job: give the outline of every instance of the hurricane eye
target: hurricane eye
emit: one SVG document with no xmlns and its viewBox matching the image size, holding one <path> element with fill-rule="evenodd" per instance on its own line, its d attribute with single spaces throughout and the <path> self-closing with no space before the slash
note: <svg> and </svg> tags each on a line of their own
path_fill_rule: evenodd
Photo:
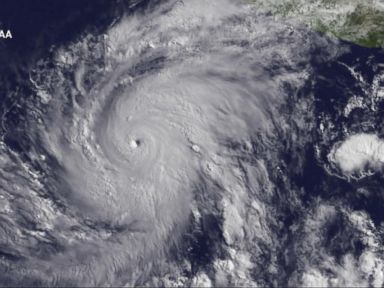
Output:
<svg viewBox="0 0 384 288">
<path fill-rule="evenodd" d="M 141 147 L 142 141 L 139 139 L 131 139 L 129 143 L 130 148 L 134 149 L 139 148 L 140 145 Z"/>
</svg>

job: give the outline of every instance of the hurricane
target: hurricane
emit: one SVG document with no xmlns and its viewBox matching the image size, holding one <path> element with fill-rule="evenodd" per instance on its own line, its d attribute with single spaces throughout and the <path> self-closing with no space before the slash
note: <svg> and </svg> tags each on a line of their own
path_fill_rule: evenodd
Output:
<svg viewBox="0 0 384 288">
<path fill-rule="evenodd" d="M 307 148 L 315 141 L 318 148 L 311 148 L 320 166 L 334 165 L 324 155 L 330 154 L 337 138 L 318 140 L 317 94 L 312 90 L 318 66 L 333 61 L 350 50 L 336 39 L 314 31 L 294 19 L 278 21 L 268 13 L 259 9 L 249 1 L 205 0 L 173 1 L 154 1 L 142 6 L 132 0 L 129 11 L 100 34 L 83 35 L 69 44 L 57 47 L 31 67 L 27 79 L 30 94 L 20 89 L 9 93 L 15 99 L 4 114 L 0 158 L 1 248 L 0 256 L 1 282 L 6 286 L 73 286 L 77 287 L 138 286 L 245 286 L 297 286 L 381 283 L 383 262 L 378 246 L 378 234 L 366 213 L 352 209 L 342 198 L 325 194 L 307 195 L 308 189 L 314 189 L 307 177 L 333 177 L 331 170 L 307 166 Z M 348 235 L 364 244 L 359 257 L 342 249 L 343 243 L 348 246 Z M 350 158 L 342 145 L 335 156 L 344 170 L 357 161 Z M 4 123 L 18 106 L 25 112 L 16 129 Z M 344 229 L 339 236 L 326 240 L 323 231 L 336 226 Z M 21 146 L 13 145 L 14 135 L 24 135 Z M 332 248 L 329 241 L 339 243 L 341 248 Z M 323 190 L 332 191 L 332 183 Z"/>
</svg>

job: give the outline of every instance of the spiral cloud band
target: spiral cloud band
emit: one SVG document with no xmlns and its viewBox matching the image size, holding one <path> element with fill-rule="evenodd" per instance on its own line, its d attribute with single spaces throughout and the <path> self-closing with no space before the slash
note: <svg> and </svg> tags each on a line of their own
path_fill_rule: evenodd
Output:
<svg viewBox="0 0 384 288">
<path fill-rule="evenodd" d="M 257 11 L 251 4 L 234 1 L 191 0 L 187 1 L 167 1 L 127 15 L 99 36 L 85 36 L 76 43 L 58 49 L 53 53 L 54 65 L 47 64 L 48 59 L 42 59 L 29 75 L 35 94 L 27 104 L 30 109 L 27 115 L 31 146 L 27 161 L 3 145 L 1 158 L 3 187 L 13 187 L 2 190 L 3 216 L 7 221 L 0 236 L 11 235 L 4 240 L 17 261 L 0 260 L 10 278 L 5 280 L 13 284 L 27 283 L 59 286 L 172 285 L 269 285 L 273 283 L 308 284 L 319 273 L 312 264 L 297 260 L 291 276 L 282 274 L 274 254 L 284 255 L 280 241 L 287 232 L 279 219 L 287 206 L 298 207 L 298 196 L 287 179 L 287 172 L 283 165 L 271 165 L 279 157 L 280 142 L 296 139 L 299 146 L 305 144 L 305 132 L 313 126 L 310 100 L 297 99 L 292 105 L 291 96 L 305 86 L 310 74 L 310 51 L 317 50 L 319 58 L 330 59 L 340 52 L 330 48 L 333 40 L 323 38 L 292 22 L 280 23 Z M 310 213 L 322 224 L 324 212 L 334 216 L 335 210 L 326 206 Z M 303 235 L 312 225 L 303 212 L 300 221 Z M 293 248 L 300 254 L 311 240 L 309 235 L 296 239 L 304 248 Z M 290 116 L 284 115 L 282 107 L 293 109 Z M 193 253 L 199 254 L 199 260 L 190 260 Z M 15 167 L 24 167 L 15 174 Z M 23 214 L 16 216 L 22 206 Z"/>
<path fill-rule="evenodd" d="M 37 68 L 31 79 L 41 100 L 41 106 L 34 130 L 49 155 L 39 160 L 47 165 L 57 164 L 56 175 L 38 175 L 35 180 L 48 190 L 52 186 L 57 199 L 56 204 L 47 199 L 40 209 L 30 215 L 39 214 L 49 234 L 62 247 L 48 258 L 38 257 L 33 258 L 35 270 L 27 268 L 25 277 L 37 278 L 43 283 L 62 284 L 98 285 L 135 283 L 151 270 L 152 262 L 160 261 L 168 251 L 169 242 L 180 242 L 192 215 L 199 215 L 199 202 L 194 195 L 202 181 L 219 188 L 211 189 L 205 197 L 229 218 L 224 238 L 230 245 L 245 238 L 242 223 L 249 195 L 240 171 L 226 143 L 231 139 L 243 146 L 245 155 L 252 150 L 252 137 L 258 133 L 264 136 L 274 132 L 271 119 L 285 99 L 279 84 L 291 76 L 297 86 L 306 76 L 306 71 L 293 71 L 289 74 L 270 76 L 264 70 L 276 56 L 284 61 L 294 61 L 294 49 L 272 47 L 271 42 L 275 37 L 284 37 L 282 41 L 290 41 L 289 27 L 269 22 L 267 26 L 251 17 L 256 11 L 238 4 L 213 1 L 190 1 L 164 4 L 161 9 L 128 16 L 110 29 L 107 34 L 96 39 L 84 39 L 82 43 L 57 51 L 55 68 L 47 71 Z M 74 71 L 74 84 L 66 77 L 67 71 Z"/>
</svg>

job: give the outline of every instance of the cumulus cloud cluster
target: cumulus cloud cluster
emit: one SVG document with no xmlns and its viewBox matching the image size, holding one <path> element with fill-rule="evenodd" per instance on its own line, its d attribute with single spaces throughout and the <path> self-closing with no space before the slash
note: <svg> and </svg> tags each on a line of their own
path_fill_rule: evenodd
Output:
<svg viewBox="0 0 384 288">
<path fill-rule="evenodd" d="M 374 134 L 357 134 L 349 137 L 335 148 L 333 150 L 330 155 L 330 159 L 334 161 L 340 168 L 344 174 L 351 175 L 354 173 L 361 174 L 359 176 L 368 175 L 376 171 L 381 171 L 384 163 L 384 145 L 380 139 Z"/>
</svg>

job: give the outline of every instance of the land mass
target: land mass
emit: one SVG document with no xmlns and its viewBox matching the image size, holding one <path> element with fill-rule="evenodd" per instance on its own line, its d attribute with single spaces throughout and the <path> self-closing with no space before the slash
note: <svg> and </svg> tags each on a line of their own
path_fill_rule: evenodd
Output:
<svg viewBox="0 0 384 288">
<path fill-rule="evenodd" d="M 356 0 L 352 1 L 348 0 L 251 0 L 259 8 L 270 12 L 274 15 L 289 18 L 295 18 L 309 25 L 319 31 L 333 35 L 341 39 L 355 43 L 365 47 L 384 47 L 384 0 Z"/>
</svg>

